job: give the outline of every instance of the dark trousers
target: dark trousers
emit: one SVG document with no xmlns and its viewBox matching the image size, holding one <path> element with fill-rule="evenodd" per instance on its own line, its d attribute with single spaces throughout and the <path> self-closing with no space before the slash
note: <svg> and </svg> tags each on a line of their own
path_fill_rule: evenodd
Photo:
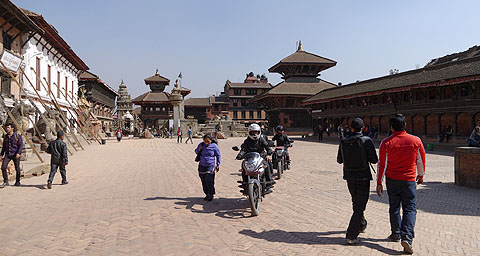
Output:
<svg viewBox="0 0 480 256">
<path fill-rule="evenodd" d="M 211 197 L 215 194 L 214 180 L 215 178 L 215 171 L 211 173 L 199 174 L 202 184 L 203 190 L 206 196 Z M 214 167 L 215 166 L 212 166 L 208 167 L 199 165 L 198 170 L 200 172 L 213 171 Z"/>
<path fill-rule="evenodd" d="M 17 159 L 15 155 L 13 156 L 5 156 L 2 162 L 2 167 L 1 167 L 3 178 L 5 183 L 8 182 L 8 177 L 7 168 L 10 161 L 13 161 L 15 166 L 16 174 L 16 181 L 17 183 L 20 182 L 21 171 L 20 164 L 20 158 Z"/>
<path fill-rule="evenodd" d="M 181 135 L 177 137 L 177 143 L 181 143 L 182 141 L 182 136 Z"/>
<path fill-rule="evenodd" d="M 364 213 L 369 198 L 370 184 L 370 180 L 362 181 L 347 180 L 348 188 L 352 198 L 353 212 L 349 224 L 347 231 L 346 238 L 350 239 L 354 239 L 358 237 L 360 230 L 364 230 L 367 224 L 364 217 Z"/>
<path fill-rule="evenodd" d="M 188 136 L 187 140 L 186 141 L 187 144 L 190 139 L 191 144 L 193 144 L 192 136 Z"/>
<path fill-rule="evenodd" d="M 416 218 L 416 181 L 404 181 L 387 178 L 386 181 L 386 185 L 389 198 L 389 204 L 390 206 L 389 211 L 391 228 L 392 234 L 397 234 L 401 236 L 402 240 L 412 241 L 414 237 L 414 229 Z M 403 219 L 400 215 L 400 206 L 402 207 L 403 213 Z"/>
<path fill-rule="evenodd" d="M 52 183 L 55 175 L 57 171 L 58 168 L 60 168 L 60 173 L 62 177 L 62 182 L 66 182 L 67 181 L 66 176 L 66 171 L 64 163 L 60 164 L 51 163 L 51 169 L 48 180 L 48 183 Z"/>
<path fill-rule="evenodd" d="M 323 141 L 323 131 L 319 131 L 318 136 L 319 134 L 319 141 Z"/>
</svg>

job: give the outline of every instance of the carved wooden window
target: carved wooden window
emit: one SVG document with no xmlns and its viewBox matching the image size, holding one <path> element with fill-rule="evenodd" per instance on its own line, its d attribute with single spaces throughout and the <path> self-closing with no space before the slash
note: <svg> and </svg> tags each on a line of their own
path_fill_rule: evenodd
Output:
<svg viewBox="0 0 480 256">
<path fill-rule="evenodd" d="M 59 99 L 61 96 L 61 90 L 60 92 L 61 88 L 60 89 L 61 84 L 60 81 L 61 77 L 60 75 L 60 71 L 57 71 L 57 96 Z"/>
</svg>

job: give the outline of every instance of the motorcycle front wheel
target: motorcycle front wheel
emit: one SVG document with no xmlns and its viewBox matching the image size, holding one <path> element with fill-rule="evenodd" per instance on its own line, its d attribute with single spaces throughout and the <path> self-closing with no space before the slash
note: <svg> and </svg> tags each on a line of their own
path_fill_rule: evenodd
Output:
<svg viewBox="0 0 480 256">
<path fill-rule="evenodd" d="M 258 184 L 260 183 L 251 183 L 249 184 L 248 185 L 248 197 L 252 215 L 257 216 L 259 215 L 261 206 L 261 189 Z"/>
</svg>

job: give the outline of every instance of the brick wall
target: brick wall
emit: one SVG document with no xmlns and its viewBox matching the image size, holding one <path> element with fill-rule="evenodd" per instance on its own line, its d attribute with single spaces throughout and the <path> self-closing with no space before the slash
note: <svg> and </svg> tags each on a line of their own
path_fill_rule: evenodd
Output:
<svg viewBox="0 0 480 256">
<path fill-rule="evenodd" d="M 476 188 L 480 188 L 480 148 L 463 147 L 455 148 L 455 184 L 468 187 Z"/>
</svg>

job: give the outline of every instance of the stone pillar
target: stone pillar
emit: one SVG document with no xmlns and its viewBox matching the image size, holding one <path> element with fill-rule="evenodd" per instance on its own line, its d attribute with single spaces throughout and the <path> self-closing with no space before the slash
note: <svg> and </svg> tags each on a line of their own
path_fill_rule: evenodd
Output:
<svg viewBox="0 0 480 256">
<path fill-rule="evenodd" d="M 180 120 L 184 119 L 182 115 L 183 113 L 183 108 L 182 110 L 183 104 L 183 97 L 175 88 L 170 96 L 170 100 L 173 106 L 173 116 L 174 120 L 173 124 L 174 132 L 175 134 L 180 125 Z"/>
</svg>

